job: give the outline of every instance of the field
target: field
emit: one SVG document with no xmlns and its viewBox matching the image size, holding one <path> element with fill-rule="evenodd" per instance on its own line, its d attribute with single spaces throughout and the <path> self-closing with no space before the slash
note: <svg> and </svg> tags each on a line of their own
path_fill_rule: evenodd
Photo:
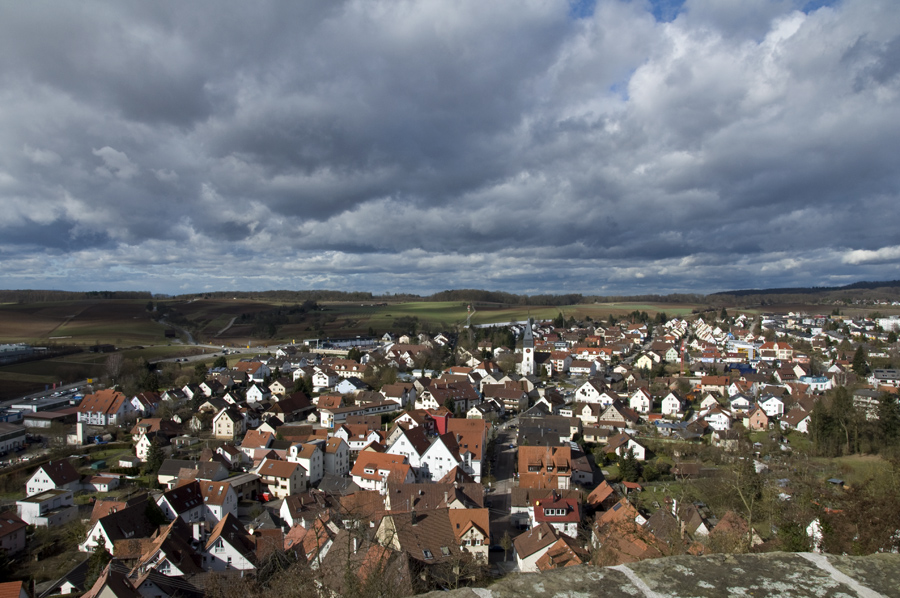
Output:
<svg viewBox="0 0 900 598">
<path fill-rule="evenodd" d="M 49 344 L 86 346 L 99 343 L 126 346 L 160 343 L 164 341 L 165 326 L 153 321 L 146 309 L 146 302 L 126 300 L 96 300 L 31 304 L 10 304 L 0 305 L 0 342 L 7 343 L 23 342 L 40 346 Z"/>
</svg>

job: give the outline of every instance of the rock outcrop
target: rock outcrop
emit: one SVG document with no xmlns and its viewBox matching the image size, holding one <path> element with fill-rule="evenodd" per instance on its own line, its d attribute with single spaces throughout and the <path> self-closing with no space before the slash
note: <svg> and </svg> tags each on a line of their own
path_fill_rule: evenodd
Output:
<svg viewBox="0 0 900 598">
<path fill-rule="evenodd" d="M 543 573 L 510 575 L 485 588 L 467 588 L 446 592 L 434 592 L 424 595 L 432 598 L 565 598 L 609 597 L 614 598 L 650 598 L 752 596 L 801 598 L 844 597 L 876 598 L 881 597 L 900 597 L 900 554 L 882 554 L 856 557 L 802 553 L 768 553 L 748 555 L 716 555 L 700 557 L 687 556 L 671 557 L 606 568 L 586 566 L 570 567 Z"/>
</svg>

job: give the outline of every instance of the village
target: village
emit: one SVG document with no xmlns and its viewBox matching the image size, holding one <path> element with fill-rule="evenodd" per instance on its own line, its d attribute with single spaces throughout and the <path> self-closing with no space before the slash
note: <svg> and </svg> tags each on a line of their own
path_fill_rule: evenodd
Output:
<svg viewBox="0 0 900 598">
<path fill-rule="evenodd" d="M 485 583 L 511 573 L 538 572 L 584 564 L 616 565 L 675 554 L 823 549 L 823 520 L 812 515 L 789 522 L 801 530 L 789 538 L 789 525 L 775 513 L 798 493 L 791 479 L 763 490 L 765 471 L 796 471 L 791 454 L 827 443 L 822 417 L 839 418 L 836 405 L 874 427 L 896 411 L 900 371 L 892 367 L 900 318 L 794 314 L 732 317 L 724 310 L 691 318 L 648 317 L 646 313 L 600 322 L 540 321 L 432 334 L 383 335 L 374 346 L 336 350 L 290 343 L 268 354 L 217 359 L 200 367 L 198 379 L 181 387 L 127 394 L 111 380 L 98 381 L 69 400 L 46 401 L 40 410 L 3 410 L 0 433 L 7 497 L 0 505 L 0 564 L 21 598 L 73 595 L 158 598 L 230 595 L 223 585 L 287 580 L 325 595 L 404 595 Z M 731 503 L 696 493 L 710 478 L 731 495 Z M 40 561 L 65 563 L 65 570 L 41 570 Z M 821 483 L 839 493 L 845 482 L 831 478 Z M 768 499 L 774 507 L 763 517 L 759 507 Z"/>
</svg>

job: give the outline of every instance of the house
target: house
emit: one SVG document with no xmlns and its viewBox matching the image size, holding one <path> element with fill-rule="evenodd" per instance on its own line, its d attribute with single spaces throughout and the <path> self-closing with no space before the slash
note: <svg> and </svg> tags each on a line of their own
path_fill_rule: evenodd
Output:
<svg viewBox="0 0 900 598">
<path fill-rule="evenodd" d="M 366 451 L 360 453 L 350 472 L 354 483 L 364 490 L 374 490 L 381 491 L 385 489 L 388 481 L 400 483 L 415 483 L 415 475 L 405 456 Z"/>
<path fill-rule="evenodd" d="M 414 385 L 410 383 L 397 383 L 395 384 L 387 384 L 382 387 L 380 392 L 386 400 L 392 400 L 398 402 L 403 409 L 414 405 L 416 400 L 416 390 Z"/>
<path fill-rule="evenodd" d="M 810 422 L 811 424 L 811 414 L 799 407 L 795 407 L 782 417 L 780 424 L 783 429 L 796 430 L 803 433 L 808 433 Z"/>
<path fill-rule="evenodd" d="M 146 538 L 156 529 L 146 516 L 148 495 L 144 495 L 138 499 L 122 508 L 118 508 L 99 518 L 91 525 L 84 542 L 77 545 L 80 552 L 92 552 L 100 542 L 104 544 L 107 550 L 115 557 L 116 551 L 116 543 L 122 540 Z"/>
<path fill-rule="evenodd" d="M 793 357 L 793 350 L 791 346 L 784 342 L 779 341 L 777 342 L 767 342 L 762 344 L 759 349 L 759 355 L 761 360 L 769 362 L 774 361 L 790 361 Z"/>
<path fill-rule="evenodd" d="M 730 408 L 732 412 L 749 412 L 752 406 L 752 402 L 749 397 L 743 394 L 737 394 L 730 397 Z"/>
<path fill-rule="evenodd" d="M 544 553 L 545 554 L 535 562 L 538 570 L 543 571 L 560 568 L 585 564 L 589 564 L 591 560 L 590 552 L 583 547 L 574 539 L 564 535 Z"/>
<path fill-rule="evenodd" d="M 260 483 L 268 487 L 269 494 L 276 498 L 284 498 L 288 495 L 306 490 L 308 483 L 308 473 L 300 464 L 294 462 L 265 458 L 254 472 L 260 476 Z"/>
<path fill-rule="evenodd" d="M 351 452 L 356 452 L 360 451 L 373 442 L 379 442 L 383 439 L 378 430 L 373 430 L 367 425 L 359 425 L 343 424 L 334 432 L 334 437 L 342 440 L 347 443 L 348 447 Z"/>
<path fill-rule="evenodd" d="M 390 454 L 399 455 L 405 457 L 412 468 L 417 479 L 421 479 L 423 475 L 422 466 L 422 457 L 431 445 L 422 427 L 410 427 L 395 425 L 388 434 L 387 442 L 388 446 L 386 452 Z"/>
<path fill-rule="evenodd" d="M 178 486 L 163 493 L 156 502 L 168 520 L 180 518 L 187 523 L 197 522 L 203 519 L 206 512 L 204 505 L 204 499 L 200 489 L 200 484 L 195 480 Z"/>
<path fill-rule="evenodd" d="M 643 387 L 639 387 L 629 398 L 628 406 L 637 413 L 648 414 L 652 409 L 653 405 L 653 401 L 652 397 L 647 389 Z"/>
<path fill-rule="evenodd" d="M 703 416 L 706 421 L 713 430 L 719 431 L 723 431 L 731 429 L 732 421 L 731 415 L 726 411 L 717 405 L 706 411 Z"/>
<path fill-rule="evenodd" d="M 81 477 L 68 460 L 55 460 L 40 466 L 31 476 L 26 484 L 26 496 L 32 496 L 50 490 L 68 490 L 74 492 L 81 489 Z"/>
<path fill-rule="evenodd" d="M 245 429 L 245 420 L 242 414 L 232 407 L 227 407 L 220 410 L 213 418 L 213 430 L 215 438 L 234 441 L 243 436 Z"/>
<path fill-rule="evenodd" d="M 270 448 L 275 440 L 275 435 L 270 432 L 261 432 L 258 430 L 249 430 L 245 434 L 240 446 L 240 449 L 244 456 L 243 461 L 252 463 L 257 450 Z"/>
<path fill-rule="evenodd" d="M 700 386 L 702 392 L 715 392 L 724 395 L 731 383 L 731 382 L 728 376 L 717 376 L 702 376 Z"/>
<path fill-rule="evenodd" d="M 601 394 L 607 390 L 606 385 L 602 380 L 595 378 L 591 378 L 579 386 L 574 393 L 574 399 L 576 402 L 589 403 L 601 403 Z"/>
<path fill-rule="evenodd" d="M 604 479 L 588 496 L 585 502 L 596 511 L 610 510 L 621 498 L 617 491 Z"/>
<path fill-rule="evenodd" d="M 61 526 L 77 518 L 78 510 L 74 504 L 73 491 L 68 489 L 50 489 L 39 493 L 31 495 L 24 499 L 16 501 L 18 516 L 28 525 L 33 525 L 37 527 L 56 527 Z"/>
<path fill-rule="evenodd" d="M 518 446 L 518 470 L 520 487 L 529 488 L 568 489 L 570 485 L 571 473 L 571 448 L 567 446 Z"/>
<path fill-rule="evenodd" d="M 215 524 L 223 519 L 226 515 L 230 514 L 236 517 L 238 514 L 238 498 L 237 494 L 228 481 L 218 481 L 203 480 L 197 482 L 203 499 L 205 521 Z"/>
<path fill-rule="evenodd" d="M 316 392 L 320 392 L 331 389 L 339 383 L 341 379 L 335 371 L 326 366 L 315 366 L 312 377 L 313 391 Z"/>
<path fill-rule="evenodd" d="M 105 476 L 101 475 L 87 477 L 83 482 L 83 489 L 89 492 L 107 493 L 119 487 L 120 478 L 116 476 Z"/>
<path fill-rule="evenodd" d="M 238 361 L 233 367 L 234 372 L 246 375 L 250 382 L 262 383 L 267 376 L 271 375 L 271 371 L 267 364 L 259 361 Z"/>
<path fill-rule="evenodd" d="M 537 563 L 559 539 L 560 535 L 549 523 L 543 523 L 515 537 L 513 543 L 519 572 L 538 572 Z"/>
<path fill-rule="evenodd" d="M 398 551 L 405 551 L 418 568 L 427 576 L 427 570 L 431 566 L 457 562 L 462 553 L 455 531 L 455 524 L 450 521 L 450 509 L 431 509 L 433 510 L 404 512 L 388 511 L 375 529 L 375 538 L 382 546 L 386 546 Z M 459 522 L 462 531 L 463 522 Z"/>
<path fill-rule="evenodd" d="M 324 456 L 318 445 L 310 443 L 304 444 L 294 444 L 289 448 L 286 460 L 291 462 L 298 463 L 306 472 L 308 484 L 316 484 L 324 476 Z"/>
<path fill-rule="evenodd" d="M 324 447 L 323 464 L 324 473 L 342 477 L 347 475 L 350 471 L 349 458 L 350 452 L 349 445 L 342 438 L 332 437 L 327 440 Z"/>
<path fill-rule="evenodd" d="M 758 407 L 750 413 L 748 420 L 749 421 L 748 426 L 751 431 L 756 431 L 767 430 L 769 426 L 769 418 L 765 411 L 760 407 Z"/>
<path fill-rule="evenodd" d="M 270 391 L 261 384 L 252 384 L 247 390 L 245 394 L 246 401 L 252 403 L 259 403 L 268 399 L 271 395 Z"/>
<path fill-rule="evenodd" d="M 684 412 L 686 405 L 686 401 L 673 391 L 668 394 L 662 401 L 661 407 L 661 411 L 664 416 L 673 417 L 678 417 Z"/>
<path fill-rule="evenodd" d="M 773 395 L 769 395 L 760 398 L 758 405 L 760 407 L 765 411 L 768 417 L 773 418 L 778 417 L 784 414 L 784 401 Z"/>
<path fill-rule="evenodd" d="M 307 415 L 313 411 L 313 406 L 306 394 L 301 391 L 297 391 L 288 395 L 269 406 L 263 414 L 263 419 L 268 419 L 272 417 L 276 417 L 284 423 L 288 423 L 305 419 Z"/>
<path fill-rule="evenodd" d="M 536 501 L 532 510 L 531 527 L 535 528 L 543 524 L 548 524 L 557 531 L 573 538 L 577 537 L 579 526 L 581 522 L 581 511 L 578 499 L 574 498 L 564 498 L 554 491 L 545 499 Z"/>
<path fill-rule="evenodd" d="M 161 396 L 158 392 L 144 391 L 134 396 L 131 401 L 132 407 L 135 413 L 144 416 L 149 416 L 154 414 L 162 400 Z"/>
<path fill-rule="evenodd" d="M 166 435 L 160 432 L 154 432 L 141 435 L 135 446 L 135 454 L 138 459 L 143 462 L 147 461 L 151 448 L 154 443 L 162 450 L 165 455 L 171 455 L 173 451 L 173 447 L 170 438 Z"/>
<path fill-rule="evenodd" d="M 153 538 L 140 542 L 141 548 L 132 572 L 146 578 L 138 586 L 142 592 L 148 591 L 146 576 L 150 573 L 157 573 L 160 578 L 193 576 L 203 572 L 201 557 L 194 548 L 196 540 L 192 534 L 192 529 L 181 518 L 177 518 L 157 532 Z M 129 560 L 133 558 L 131 554 L 126 555 L 122 554 L 123 560 Z M 158 577 L 155 584 L 156 588 L 161 581 Z"/>
<path fill-rule="evenodd" d="M 637 461 L 642 461 L 646 459 L 647 449 L 627 433 L 620 433 L 609 439 L 607 445 L 603 451 L 608 454 L 615 454 L 624 457 L 630 450 Z"/>
<path fill-rule="evenodd" d="M 488 552 L 491 541 L 491 537 L 489 517 L 489 509 L 483 508 L 474 508 L 454 509 L 450 508 L 447 513 L 452 532 L 457 544 L 463 552 L 471 554 L 484 563 L 488 562 Z"/>
<path fill-rule="evenodd" d="M 206 542 L 203 552 L 203 562 L 205 570 L 216 571 L 237 570 L 242 571 L 255 570 L 255 544 L 236 516 L 229 513 L 216 524 Z"/>
<path fill-rule="evenodd" d="M 26 529 L 28 524 L 12 511 L 2 511 L 0 514 L 0 550 L 11 556 L 25 549 Z"/>
<path fill-rule="evenodd" d="M 104 389 L 84 397 L 78 406 L 78 421 L 87 424 L 101 426 L 121 424 L 128 415 L 135 413 L 135 408 L 124 394 L 114 389 Z"/>
</svg>

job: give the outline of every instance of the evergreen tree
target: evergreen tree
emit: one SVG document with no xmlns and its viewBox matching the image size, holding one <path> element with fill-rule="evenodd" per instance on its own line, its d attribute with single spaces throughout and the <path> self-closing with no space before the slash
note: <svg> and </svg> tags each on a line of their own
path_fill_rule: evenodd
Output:
<svg viewBox="0 0 900 598">
<path fill-rule="evenodd" d="M 147 500 L 146 503 L 145 516 L 150 523 L 155 527 L 159 527 L 167 522 L 166 516 L 160 507 L 158 506 L 154 500 Z"/>
<path fill-rule="evenodd" d="M 866 355 L 861 344 L 857 349 L 852 360 L 852 370 L 859 376 L 865 376 L 868 372 L 868 367 L 866 361 Z"/>
<path fill-rule="evenodd" d="M 623 481 L 632 482 L 637 482 L 641 475 L 641 469 L 640 464 L 634 455 L 633 449 L 629 448 L 625 456 L 619 455 L 619 469 L 620 477 Z"/>
<path fill-rule="evenodd" d="M 300 391 L 307 395 L 307 397 L 312 397 L 313 388 L 311 380 L 311 377 L 307 375 L 308 376 L 303 376 L 297 379 L 294 384 L 294 391 L 296 392 Z"/>
<path fill-rule="evenodd" d="M 560 311 L 554 320 L 553 319 L 553 324 L 555 328 L 564 328 L 565 326 L 565 320 L 563 315 Z"/>
<path fill-rule="evenodd" d="M 99 538 L 94 550 L 89 558 L 88 569 L 85 580 L 85 587 L 90 588 L 102 574 L 112 557 L 107 548 L 105 538 L 101 535 Z"/>
<path fill-rule="evenodd" d="M 153 475 L 157 473 L 165 458 L 165 455 L 158 439 L 154 438 L 151 442 L 147 456 L 147 460 L 144 469 L 145 473 Z"/>
<path fill-rule="evenodd" d="M 900 438 L 900 404 L 896 395 L 884 393 L 878 398 L 878 405 L 877 409 L 878 419 L 877 425 L 878 429 L 878 439 L 882 450 L 897 445 Z"/>
</svg>

